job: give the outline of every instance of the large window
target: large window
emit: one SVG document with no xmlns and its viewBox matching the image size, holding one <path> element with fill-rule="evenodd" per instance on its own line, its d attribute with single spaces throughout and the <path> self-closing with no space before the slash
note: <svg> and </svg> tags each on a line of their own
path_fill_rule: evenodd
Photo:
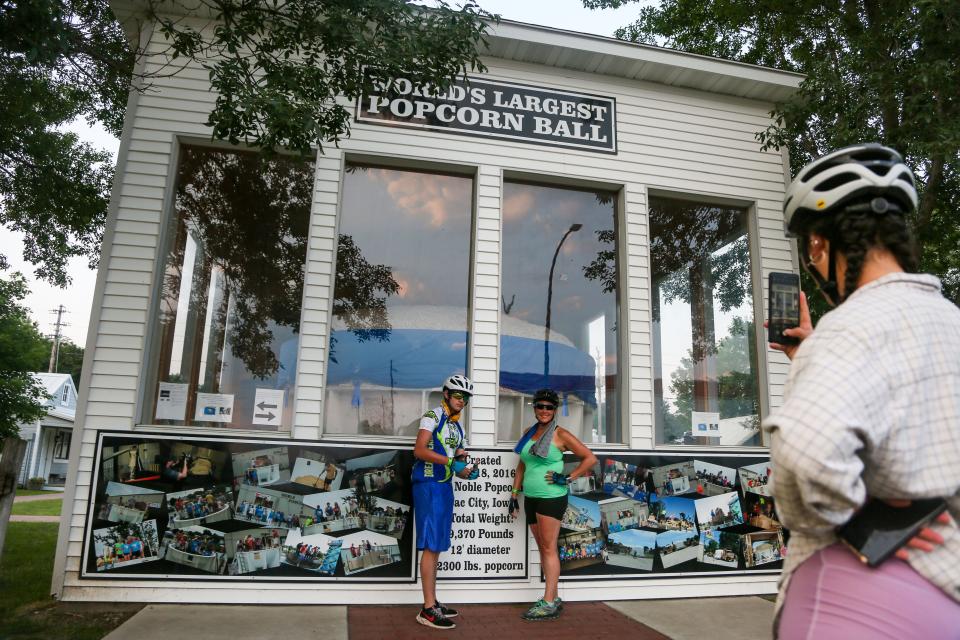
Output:
<svg viewBox="0 0 960 640">
<path fill-rule="evenodd" d="M 332 327 L 326 392 L 324 432 L 329 433 L 415 436 L 423 412 L 440 403 L 440 386 L 449 375 L 466 372 L 468 336 L 467 327 L 470 277 L 473 183 L 469 177 L 355 165 L 350 165 L 345 174 L 338 240 Z"/>
<path fill-rule="evenodd" d="M 269 160 L 255 153 L 183 146 L 178 166 L 172 234 L 166 258 L 160 311 L 158 360 L 150 410 L 144 421 L 165 424 L 284 430 L 291 424 L 303 282 L 314 170 L 311 162 L 275 157 Z"/>
<path fill-rule="evenodd" d="M 55 460 L 65 461 L 69 459 L 69 455 L 72 433 L 70 430 L 58 429 L 55 432 L 53 447 L 53 456 Z"/>
<path fill-rule="evenodd" d="M 561 408 L 557 416 L 558 423 L 588 443 L 621 442 L 618 342 L 619 327 L 616 194 L 509 182 L 504 185 L 500 360 L 498 436 L 501 440 L 516 440 L 522 429 L 535 423 L 531 401 L 534 390 L 549 386 L 561 395 Z"/>
<path fill-rule="evenodd" d="M 659 444 L 693 445 L 760 445 L 759 390 L 747 214 L 746 209 L 682 200 L 651 197 L 649 211 L 651 243 L 655 417 Z"/>
</svg>

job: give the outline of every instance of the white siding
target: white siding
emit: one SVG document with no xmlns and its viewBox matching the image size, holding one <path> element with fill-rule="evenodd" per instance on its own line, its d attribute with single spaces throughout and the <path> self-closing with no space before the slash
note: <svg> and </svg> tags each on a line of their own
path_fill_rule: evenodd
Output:
<svg viewBox="0 0 960 640">
<path fill-rule="evenodd" d="M 685 89 L 488 58 L 489 79 L 579 91 L 617 98 L 617 156 L 502 140 L 354 123 L 352 137 L 318 157 L 305 280 L 293 438 L 315 439 L 322 433 L 323 391 L 342 167 L 351 153 L 393 159 L 426 160 L 476 173 L 476 220 L 471 365 L 477 392 L 472 406 L 471 439 L 478 446 L 494 444 L 496 437 L 500 279 L 500 207 L 503 174 L 508 171 L 576 182 L 592 181 L 622 190 L 622 273 L 626 274 L 621 299 L 629 330 L 621 339 L 621 373 L 629 376 L 624 414 L 628 446 L 648 450 L 654 444 L 649 286 L 649 246 L 646 193 L 653 188 L 755 203 L 761 272 L 795 269 L 790 245 L 782 235 L 780 203 L 784 189 L 784 167 L 780 153 L 760 151 L 753 134 L 768 125 L 770 104 Z M 78 576 L 97 428 L 134 429 L 141 387 L 141 370 L 146 351 L 162 230 L 167 221 L 177 137 L 200 141 L 210 139 L 204 123 L 214 99 L 205 70 L 189 65 L 176 75 L 154 78 L 151 90 L 130 103 L 126 156 L 121 157 L 91 325 L 88 396 L 76 419 L 81 433 L 72 503 L 66 504 L 57 567 L 66 570 L 63 599 L 238 602 L 357 602 L 376 592 L 378 601 L 416 602 L 420 592 L 409 585 L 274 585 L 267 589 L 250 582 L 228 586 L 198 582 L 83 582 Z M 561 594 L 568 599 L 670 597 L 774 592 L 776 576 L 749 575 L 562 584 Z M 540 594 L 538 557 L 531 539 L 530 581 L 506 584 L 443 584 L 450 601 L 532 600 Z M 766 349 L 771 406 L 778 405 L 787 368 L 787 359 Z M 149 59 L 147 71 L 160 71 L 161 56 Z M 153 53 L 164 50 L 163 38 L 154 35 Z"/>
</svg>

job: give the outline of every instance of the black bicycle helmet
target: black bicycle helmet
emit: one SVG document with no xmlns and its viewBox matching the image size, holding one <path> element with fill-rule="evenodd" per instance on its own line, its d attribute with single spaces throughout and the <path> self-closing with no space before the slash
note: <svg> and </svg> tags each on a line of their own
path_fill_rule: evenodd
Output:
<svg viewBox="0 0 960 640">
<path fill-rule="evenodd" d="M 545 401 L 549 402 L 555 406 L 559 406 L 559 395 L 554 390 L 545 388 L 537 390 L 534 394 L 533 399 L 534 404 L 540 401 Z"/>
</svg>

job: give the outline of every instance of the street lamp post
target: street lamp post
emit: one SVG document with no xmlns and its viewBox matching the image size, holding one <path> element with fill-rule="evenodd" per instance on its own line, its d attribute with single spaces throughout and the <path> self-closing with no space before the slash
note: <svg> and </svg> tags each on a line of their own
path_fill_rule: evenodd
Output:
<svg viewBox="0 0 960 640">
<path fill-rule="evenodd" d="M 551 319 L 552 285 L 555 266 L 561 247 L 568 236 L 572 233 L 578 231 L 582 228 L 582 224 L 574 223 L 570 227 L 561 238 L 557 246 L 552 260 L 548 278 L 548 287 L 547 306 L 545 324 L 544 353 L 544 384 L 549 386 L 549 346 Z"/>
</svg>

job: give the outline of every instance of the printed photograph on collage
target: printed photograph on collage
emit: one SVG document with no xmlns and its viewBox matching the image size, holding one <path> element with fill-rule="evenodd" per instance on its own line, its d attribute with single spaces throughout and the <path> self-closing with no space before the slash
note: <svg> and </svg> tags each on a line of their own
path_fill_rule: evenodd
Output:
<svg viewBox="0 0 960 640">
<path fill-rule="evenodd" d="M 232 454 L 232 467 L 234 488 L 237 488 L 242 485 L 258 486 L 262 487 L 289 482 L 291 475 L 288 447 L 272 447 Z"/>
<path fill-rule="evenodd" d="M 164 496 L 163 492 L 148 489 L 140 486 L 111 481 L 107 483 L 104 498 L 96 506 L 95 520 L 117 523 L 122 522 L 139 523 L 144 520 L 149 510 L 154 509 L 159 510 L 164 501 Z"/>
</svg>

